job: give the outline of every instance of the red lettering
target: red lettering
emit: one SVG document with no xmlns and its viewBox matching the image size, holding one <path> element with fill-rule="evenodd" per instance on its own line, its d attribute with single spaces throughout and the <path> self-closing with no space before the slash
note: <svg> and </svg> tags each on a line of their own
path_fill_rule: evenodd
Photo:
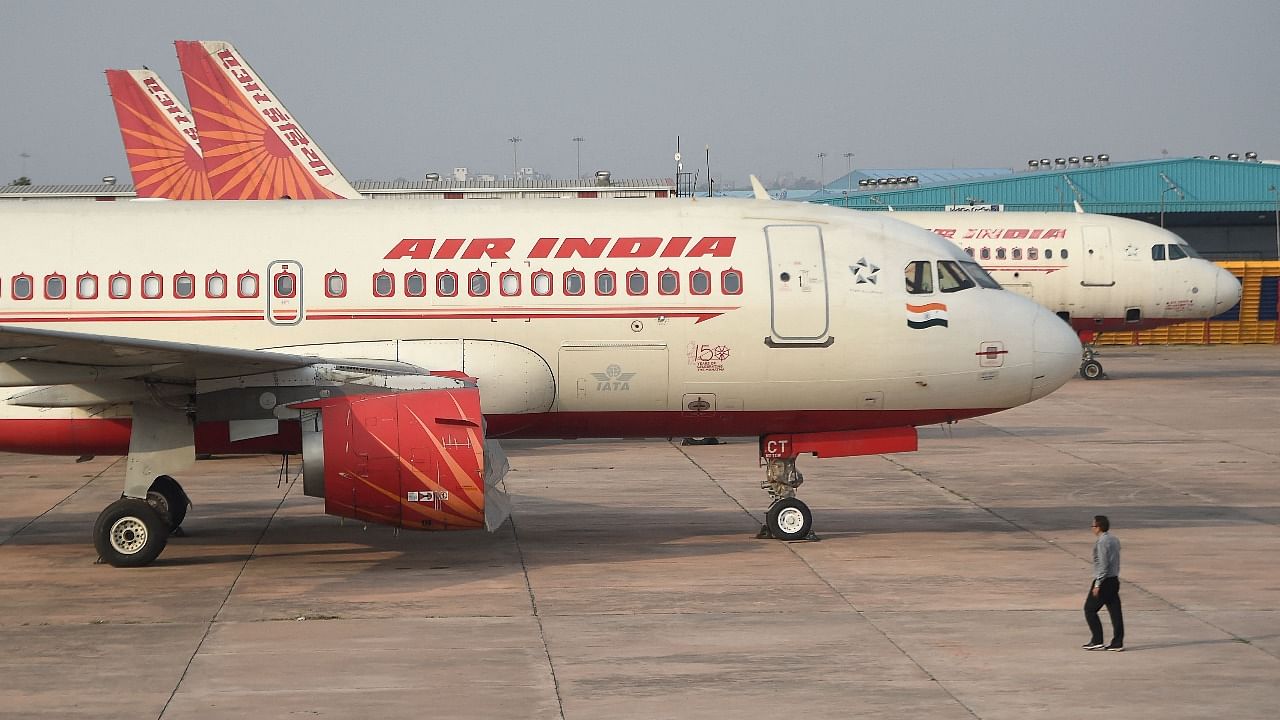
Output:
<svg viewBox="0 0 1280 720">
<path fill-rule="evenodd" d="M 1066 234 L 1066 229 L 1048 229 L 1043 236 L 1042 234 L 1042 239 L 1065 238 Z"/>
<path fill-rule="evenodd" d="M 934 229 L 931 231 L 942 237 L 953 239 L 955 235 L 956 231 L 954 228 L 943 228 L 939 229 Z"/>
<path fill-rule="evenodd" d="M 1029 239 L 1039 239 L 1043 230 L 1041 229 L 1035 229 L 1030 232 Z"/>
<path fill-rule="evenodd" d="M 703 257 L 709 255 L 715 257 L 731 257 L 736 237 L 703 237 L 688 253 L 685 257 Z"/>
<path fill-rule="evenodd" d="M 385 259 L 401 259 L 405 258 L 420 259 L 430 259 L 435 239 L 402 239 L 391 251 L 384 256 Z"/>
<path fill-rule="evenodd" d="M 513 247 L 515 242 L 513 238 L 475 238 L 469 243 L 461 258 L 465 260 L 475 260 L 486 256 L 492 259 L 509 259 L 508 254 Z"/>
<path fill-rule="evenodd" d="M 607 237 L 598 237 L 589 241 L 584 238 L 578 238 L 564 238 L 555 255 L 556 258 L 560 259 L 573 257 L 575 254 L 583 258 L 600 258 L 611 239 Z"/>
<path fill-rule="evenodd" d="M 535 244 L 528 257 L 531 258 L 547 258 L 554 247 L 559 238 L 545 237 L 539 239 Z"/>
<path fill-rule="evenodd" d="M 617 239 L 607 256 L 611 258 L 633 258 L 654 257 L 662 243 L 662 237 L 623 237 Z"/>
<path fill-rule="evenodd" d="M 1020 239 L 1027 238 L 1029 233 L 1028 229 L 1009 229 L 1004 232 L 1004 239 Z"/>
<path fill-rule="evenodd" d="M 230 50 L 224 50 L 217 53 L 217 57 L 222 61 L 224 67 L 228 68 L 241 66 L 241 63 L 235 57 Z"/>
<path fill-rule="evenodd" d="M 672 237 L 662 250 L 661 257 L 681 257 L 692 237 Z"/>
<path fill-rule="evenodd" d="M 434 255 L 435 259 L 453 259 L 457 257 L 457 253 L 462 247 L 465 241 L 464 239 L 456 238 L 451 238 L 443 241 L 438 252 Z"/>
</svg>

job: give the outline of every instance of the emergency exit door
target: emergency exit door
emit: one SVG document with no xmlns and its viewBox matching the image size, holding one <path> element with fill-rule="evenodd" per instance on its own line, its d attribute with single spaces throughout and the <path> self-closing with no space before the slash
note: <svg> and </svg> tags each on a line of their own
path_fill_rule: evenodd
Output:
<svg viewBox="0 0 1280 720">
<path fill-rule="evenodd" d="M 1084 255 L 1082 261 L 1083 274 L 1082 285 L 1089 286 L 1101 286 L 1108 287 L 1114 285 L 1110 232 L 1107 227 L 1094 226 L 1082 228 Z"/>
</svg>

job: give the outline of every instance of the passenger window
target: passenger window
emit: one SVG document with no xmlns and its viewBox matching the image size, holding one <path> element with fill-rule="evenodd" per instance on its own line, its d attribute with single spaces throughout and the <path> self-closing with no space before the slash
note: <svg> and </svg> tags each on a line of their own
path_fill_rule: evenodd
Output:
<svg viewBox="0 0 1280 720">
<path fill-rule="evenodd" d="M 455 297 L 458 292 L 458 278 L 456 274 L 450 271 L 445 271 L 438 274 L 436 278 L 436 290 L 438 296 L 445 297 Z"/>
<path fill-rule="evenodd" d="M 939 289 L 945 293 L 955 292 L 974 287 L 976 284 L 956 261 L 938 261 L 938 270 Z"/>
<path fill-rule="evenodd" d="M 45 286 L 44 291 L 46 299 L 57 300 L 64 299 L 66 294 L 66 277 L 58 274 L 52 274 L 45 277 Z"/>
<path fill-rule="evenodd" d="M 161 297 L 163 293 L 162 280 L 160 275 L 153 273 L 149 273 L 142 276 L 141 280 L 142 290 L 142 296 L 147 299 L 156 299 Z"/>
<path fill-rule="evenodd" d="M 538 271 L 533 274 L 531 278 L 531 290 L 534 296 L 547 296 L 552 293 L 553 277 L 551 273 L 546 271 Z"/>
<path fill-rule="evenodd" d="M 984 247 L 980 249 L 980 259 L 985 260 L 991 259 L 991 253 L 990 248 Z"/>
<path fill-rule="evenodd" d="M 1187 252 L 1186 254 L 1178 244 L 1171 244 L 1168 246 L 1169 256 L 1169 260 L 1175 260 L 1187 258 Z"/>
<path fill-rule="evenodd" d="M 975 249 L 972 247 L 967 247 L 966 246 L 965 251 L 970 257 L 975 257 Z"/>
<path fill-rule="evenodd" d="M 375 274 L 374 279 L 373 289 L 375 297 L 389 297 L 393 295 L 395 290 L 394 277 L 391 273 L 383 271 Z"/>
<path fill-rule="evenodd" d="M 632 270 L 627 275 L 627 290 L 629 295 L 643 295 L 647 293 L 647 273 L 637 270 Z"/>
<path fill-rule="evenodd" d="M 344 297 L 346 293 L 346 277 L 344 273 L 340 273 L 335 270 L 327 274 L 325 278 L 325 286 L 326 296 L 332 298 L 337 298 Z"/>
<path fill-rule="evenodd" d="M 14 276 L 12 280 L 12 290 L 13 298 L 17 300 L 30 300 L 33 295 L 33 279 L 29 276 L 24 274 L 22 275 Z"/>
<path fill-rule="evenodd" d="M 595 278 L 595 291 L 597 295 L 606 296 L 614 295 L 616 291 L 616 278 L 613 272 L 605 270 L 596 273 Z"/>
<path fill-rule="evenodd" d="M 1027 249 L 1027 259 L 1032 261 L 1037 260 L 1039 256 L 1039 252 L 1038 248 L 1031 247 Z"/>
<path fill-rule="evenodd" d="M 500 293 L 504 296 L 515 296 L 520 294 L 521 288 L 521 279 L 518 272 L 508 271 L 500 274 Z"/>
<path fill-rule="evenodd" d="M 421 272 L 415 271 L 406 274 L 405 279 L 405 295 L 412 297 L 422 297 L 426 294 L 425 283 L 425 274 Z"/>
<path fill-rule="evenodd" d="M 1011 252 L 1012 258 L 1014 260 L 1021 260 L 1022 258 L 1023 252 L 1021 248 L 1013 248 Z"/>
<path fill-rule="evenodd" d="M 98 279 L 96 275 L 86 273 L 77 278 L 77 297 L 80 299 L 96 299 L 98 292 Z"/>
<path fill-rule="evenodd" d="M 679 289 L 679 274 L 672 270 L 664 270 L 659 274 L 658 283 L 658 292 L 662 295 L 673 295 L 677 293 Z"/>
<path fill-rule="evenodd" d="M 995 254 L 996 259 L 1001 260 L 1006 259 L 1006 249 L 1002 247 L 996 249 L 996 256 Z"/>
<path fill-rule="evenodd" d="M 276 298 L 291 298 L 295 296 L 296 290 L 296 277 L 293 273 L 285 272 L 276 273 L 274 280 L 274 293 Z"/>
<path fill-rule="evenodd" d="M 225 298 L 227 294 L 227 276 L 221 273 L 214 272 L 206 276 L 206 297 L 211 298 Z M 115 283 L 113 278 L 112 283 Z"/>
<path fill-rule="evenodd" d="M 259 279 L 258 274 L 247 272 L 239 275 L 237 281 L 237 285 L 239 297 L 244 298 L 257 298 L 259 291 L 258 287 Z"/>
<path fill-rule="evenodd" d="M 113 275 L 109 279 L 109 296 L 113 299 L 124 299 L 129 297 L 131 293 L 131 280 L 129 276 L 121 273 Z"/>
<path fill-rule="evenodd" d="M 722 272 L 722 290 L 725 295 L 737 295 L 742 293 L 742 279 L 741 272 L 737 270 L 732 269 Z"/>
<path fill-rule="evenodd" d="M 932 265 L 929 261 L 911 261 L 905 268 L 905 280 L 907 292 L 911 294 L 926 294 L 933 292 Z"/>
<path fill-rule="evenodd" d="M 1047 261 L 1053 259 L 1053 253 L 1052 249 L 1045 249 L 1044 256 Z"/>
<path fill-rule="evenodd" d="M 570 296 L 580 296 L 584 294 L 585 288 L 585 279 L 583 273 L 579 271 L 569 271 L 564 274 L 564 294 Z"/>
<path fill-rule="evenodd" d="M 174 276 L 174 297 L 182 299 L 189 299 L 194 297 L 195 293 L 195 276 L 189 273 L 181 273 Z"/>
<path fill-rule="evenodd" d="M 1064 248 L 1065 249 L 1061 249 L 1059 255 L 1060 255 L 1060 259 L 1065 260 L 1068 258 L 1068 250 Z"/>
<path fill-rule="evenodd" d="M 477 297 L 487 296 L 489 293 L 489 277 L 487 273 L 480 271 L 475 271 L 469 274 L 468 282 L 469 286 L 469 295 Z"/>
<path fill-rule="evenodd" d="M 690 273 L 690 290 L 693 295 L 706 295 L 710 293 L 710 273 L 704 270 L 695 270 Z"/>
</svg>

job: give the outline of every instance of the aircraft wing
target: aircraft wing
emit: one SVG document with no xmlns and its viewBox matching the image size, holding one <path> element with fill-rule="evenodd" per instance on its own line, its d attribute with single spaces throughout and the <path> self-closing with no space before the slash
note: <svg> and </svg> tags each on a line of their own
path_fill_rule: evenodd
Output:
<svg viewBox="0 0 1280 720">
<path fill-rule="evenodd" d="M 429 374 L 423 369 L 407 363 L 361 359 L 357 361 L 187 343 L 121 337 L 0 325 L 0 386 L 81 384 L 124 379 L 154 383 L 186 384 L 293 370 L 325 365 L 356 374 L 416 375 Z"/>
</svg>

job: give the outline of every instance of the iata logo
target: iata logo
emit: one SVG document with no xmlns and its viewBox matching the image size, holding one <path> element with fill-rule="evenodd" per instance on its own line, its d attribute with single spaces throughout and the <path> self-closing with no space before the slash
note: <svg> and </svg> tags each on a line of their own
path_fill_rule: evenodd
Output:
<svg viewBox="0 0 1280 720">
<path fill-rule="evenodd" d="M 590 373 L 597 381 L 597 391 L 630 391 L 629 383 L 638 373 L 624 373 L 618 364 L 610 364 L 604 373 Z"/>
</svg>

